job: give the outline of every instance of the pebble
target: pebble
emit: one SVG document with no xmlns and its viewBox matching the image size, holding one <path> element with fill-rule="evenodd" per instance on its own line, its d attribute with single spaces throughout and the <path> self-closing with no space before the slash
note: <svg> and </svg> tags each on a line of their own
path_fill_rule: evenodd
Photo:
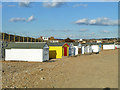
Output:
<svg viewBox="0 0 120 90">
<path fill-rule="evenodd" d="M 41 80 L 44 80 L 45 78 L 46 77 L 42 77 Z"/>
<path fill-rule="evenodd" d="M 1 71 L 4 72 L 4 70 Z"/>
<path fill-rule="evenodd" d="M 40 70 L 41 71 L 43 71 L 42 67 Z"/>
</svg>

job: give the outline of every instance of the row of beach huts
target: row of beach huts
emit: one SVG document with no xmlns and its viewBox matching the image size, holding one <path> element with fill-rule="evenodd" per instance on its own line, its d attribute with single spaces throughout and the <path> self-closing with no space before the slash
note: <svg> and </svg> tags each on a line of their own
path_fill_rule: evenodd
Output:
<svg viewBox="0 0 120 90">
<path fill-rule="evenodd" d="M 119 48 L 120 48 L 120 45 L 119 44 L 109 43 L 103 43 L 105 44 L 97 43 L 90 43 L 82 44 L 78 42 L 70 42 L 54 43 L 38 42 L 8 42 L 10 43 L 5 44 L 7 43 L 2 43 L 2 51 L 1 49 L 2 57 L 3 57 L 5 61 L 24 61 L 41 62 L 46 61 L 52 59 L 60 58 L 68 56 L 74 56 L 82 54 L 90 54 L 94 53 L 99 54 L 100 51 L 103 50 L 108 50 L 112 49 L 113 50 Z"/>
</svg>

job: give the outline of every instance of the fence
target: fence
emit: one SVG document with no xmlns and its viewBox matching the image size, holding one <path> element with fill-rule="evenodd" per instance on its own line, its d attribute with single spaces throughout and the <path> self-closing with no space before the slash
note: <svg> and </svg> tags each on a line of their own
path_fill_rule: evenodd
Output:
<svg viewBox="0 0 120 90">
<path fill-rule="evenodd" d="M 2 37 L 2 41 L 15 42 L 41 42 L 43 40 L 34 38 L 30 37 L 27 37 L 15 35 L 13 35 L 5 33 L 1 33 Z"/>
</svg>

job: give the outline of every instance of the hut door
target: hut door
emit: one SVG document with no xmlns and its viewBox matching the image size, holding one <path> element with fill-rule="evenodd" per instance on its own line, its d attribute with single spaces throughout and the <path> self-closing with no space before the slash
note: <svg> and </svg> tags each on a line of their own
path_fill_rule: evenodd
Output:
<svg viewBox="0 0 120 90">
<path fill-rule="evenodd" d="M 64 56 L 67 56 L 67 47 L 64 47 Z"/>
<path fill-rule="evenodd" d="M 78 48 L 78 54 L 81 54 L 82 52 L 81 48 Z"/>
</svg>

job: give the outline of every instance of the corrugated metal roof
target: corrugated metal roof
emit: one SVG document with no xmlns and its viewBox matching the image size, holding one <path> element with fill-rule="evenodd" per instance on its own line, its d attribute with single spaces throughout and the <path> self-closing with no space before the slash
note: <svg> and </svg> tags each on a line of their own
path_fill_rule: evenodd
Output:
<svg viewBox="0 0 120 90">
<path fill-rule="evenodd" d="M 6 49 L 15 48 L 19 48 L 24 49 L 22 48 L 29 49 L 42 49 L 45 45 L 47 43 L 9 43 L 7 47 L 6 48 Z"/>
</svg>

